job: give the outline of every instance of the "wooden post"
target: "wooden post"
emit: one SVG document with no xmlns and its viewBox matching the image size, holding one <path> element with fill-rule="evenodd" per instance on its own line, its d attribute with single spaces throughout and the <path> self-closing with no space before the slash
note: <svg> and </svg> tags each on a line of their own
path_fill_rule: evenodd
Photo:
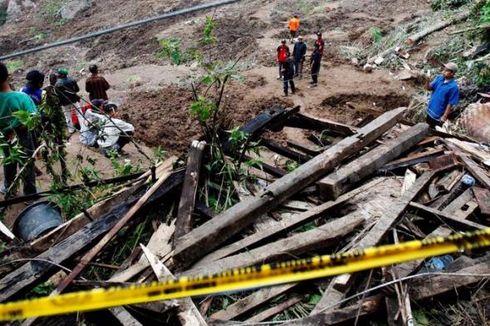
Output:
<svg viewBox="0 0 490 326">
<path fill-rule="evenodd" d="M 407 108 L 399 108 L 384 114 L 366 126 L 359 130 L 357 134 L 344 139 L 321 154 L 315 157 L 292 172 L 277 180 L 266 188 L 257 197 L 246 199 L 182 237 L 175 251 L 174 259 L 184 266 L 189 266 L 198 258 L 210 252 L 228 239 L 253 222 L 255 218 L 273 209 L 290 197 L 317 180 L 330 171 L 348 157 L 371 143 L 396 124 L 405 112 Z"/>
<path fill-rule="evenodd" d="M 376 171 L 389 161 L 394 159 L 412 147 L 420 141 L 429 133 L 429 126 L 424 123 L 420 123 L 403 132 L 399 137 L 392 139 L 377 147 L 343 167 L 332 173 L 317 183 L 320 195 L 322 199 L 335 199 L 357 183 L 363 179 Z"/>
<path fill-rule="evenodd" d="M 174 246 L 181 236 L 188 233 L 192 228 L 192 215 L 194 211 L 195 202 L 198 186 L 203 152 L 207 142 L 202 141 L 200 142 L 195 140 L 192 143 L 189 153 L 183 187 L 177 215 L 174 238 Z"/>
</svg>

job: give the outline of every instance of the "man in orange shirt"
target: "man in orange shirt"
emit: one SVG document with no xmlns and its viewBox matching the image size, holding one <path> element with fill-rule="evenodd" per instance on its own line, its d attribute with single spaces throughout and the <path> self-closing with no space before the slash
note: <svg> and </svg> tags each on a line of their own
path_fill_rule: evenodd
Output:
<svg viewBox="0 0 490 326">
<path fill-rule="evenodd" d="M 289 24 L 289 29 L 291 36 L 291 43 L 294 43 L 294 38 L 295 38 L 300 25 L 300 21 L 297 15 L 294 15 L 294 17 L 290 19 Z"/>
</svg>

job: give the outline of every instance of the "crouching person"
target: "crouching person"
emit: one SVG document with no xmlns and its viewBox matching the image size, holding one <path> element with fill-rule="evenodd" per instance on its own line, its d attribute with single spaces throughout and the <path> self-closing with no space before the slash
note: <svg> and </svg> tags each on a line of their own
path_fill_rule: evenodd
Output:
<svg viewBox="0 0 490 326">
<path fill-rule="evenodd" d="M 105 103 L 103 106 L 103 110 L 106 115 L 100 129 L 97 142 L 105 156 L 109 156 L 113 153 L 121 153 L 123 147 L 131 141 L 131 138 L 134 134 L 134 126 L 131 124 L 117 118 L 118 114 L 117 105 L 110 103 Z"/>
</svg>

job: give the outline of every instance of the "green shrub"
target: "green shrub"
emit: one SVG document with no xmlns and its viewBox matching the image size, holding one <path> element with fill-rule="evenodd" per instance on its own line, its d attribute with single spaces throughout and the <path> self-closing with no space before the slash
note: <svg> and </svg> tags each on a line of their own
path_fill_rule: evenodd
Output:
<svg viewBox="0 0 490 326">
<path fill-rule="evenodd" d="M 431 5 L 432 9 L 435 11 L 442 10 L 455 9 L 472 2 L 471 0 L 432 0 Z"/>
</svg>

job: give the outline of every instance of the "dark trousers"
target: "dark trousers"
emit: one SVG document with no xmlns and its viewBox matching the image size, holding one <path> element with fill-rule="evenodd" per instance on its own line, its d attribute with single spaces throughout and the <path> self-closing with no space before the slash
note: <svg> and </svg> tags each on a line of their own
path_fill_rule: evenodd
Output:
<svg viewBox="0 0 490 326">
<path fill-rule="evenodd" d="M 318 77 L 320 69 L 319 65 L 318 67 L 313 66 L 311 71 L 312 81 L 313 84 L 317 84 L 318 82 Z"/>
<path fill-rule="evenodd" d="M 278 62 L 279 76 L 282 77 L 283 77 L 283 71 L 285 63 L 286 62 Z"/>
<path fill-rule="evenodd" d="M 295 91 L 295 86 L 294 81 L 292 76 L 288 76 L 287 78 L 285 75 L 283 83 L 284 87 L 284 91 L 285 95 L 288 95 L 288 88 L 289 84 L 291 88 L 291 91 L 294 95 Z"/>
<path fill-rule="evenodd" d="M 127 144 L 131 141 L 131 137 L 133 136 L 133 132 L 126 132 L 126 134 L 121 133 L 118 140 L 116 144 L 118 145 L 119 149 L 121 149 Z"/>
<path fill-rule="evenodd" d="M 301 60 L 295 60 L 294 64 L 295 68 L 295 76 L 299 76 L 302 77 L 303 71 L 303 67 L 304 59 L 299 59 Z"/>
<path fill-rule="evenodd" d="M 34 152 L 34 143 L 30 132 L 24 127 L 19 127 L 15 132 L 21 149 L 24 153 L 20 162 L 18 161 L 10 162 L 4 165 L 4 185 L 7 190 L 13 183 L 17 175 L 17 168 L 22 169 L 25 165 L 25 168 L 22 173 L 21 178 L 23 186 L 24 195 L 32 194 L 37 192 L 35 183 L 34 160 L 32 156 Z M 8 159 L 12 151 L 12 145 L 10 144 L 3 148 L 5 158 Z M 8 197 L 11 194 L 7 194 Z"/>
<path fill-rule="evenodd" d="M 444 124 L 439 120 L 434 119 L 427 114 L 427 115 L 426 119 L 427 125 L 428 123 L 431 128 L 435 128 L 437 126 L 441 126 Z"/>
</svg>

